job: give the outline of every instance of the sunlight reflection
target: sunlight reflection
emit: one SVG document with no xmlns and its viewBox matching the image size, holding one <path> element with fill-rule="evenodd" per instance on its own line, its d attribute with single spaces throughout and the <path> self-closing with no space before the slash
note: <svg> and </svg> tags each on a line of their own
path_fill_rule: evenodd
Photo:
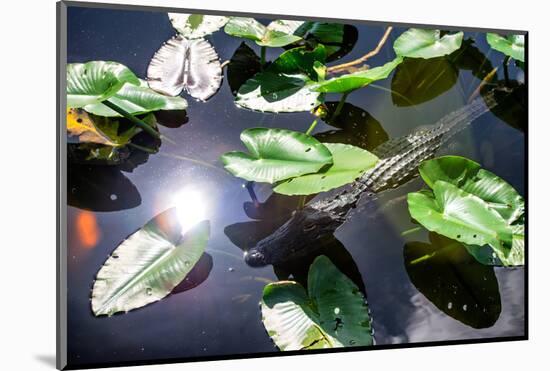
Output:
<svg viewBox="0 0 550 371">
<path fill-rule="evenodd" d="M 207 203 L 203 193 L 194 187 L 186 187 L 178 192 L 173 199 L 174 206 L 176 207 L 178 220 L 182 228 L 182 235 L 198 223 L 206 219 Z"/>
</svg>

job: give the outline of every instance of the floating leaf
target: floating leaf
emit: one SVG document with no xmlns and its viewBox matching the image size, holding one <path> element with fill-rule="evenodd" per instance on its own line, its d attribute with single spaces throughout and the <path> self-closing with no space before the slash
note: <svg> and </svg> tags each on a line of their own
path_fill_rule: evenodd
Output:
<svg viewBox="0 0 550 371">
<path fill-rule="evenodd" d="M 352 182 L 360 176 L 366 171 L 374 167 L 378 161 L 377 157 L 369 152 L 360 148 L 345 144 L 325 143 L 325 145 L 332 154 L 333 164 L 326 170 L 312 174 L 304 175 L 290 179 L 279 184 L 274 189 L 275 192 L 287 195 L 305 195 L 317 193 L 339 187 Z"/>
<path fill-rule="evenodd" d="M 230 62 L 227 66 L 227 80 L 232 93 L 235 95 L 244 83 L 251 78 L 257 73 L 261 71 L 261 66 L 260 59 L 252 49 L 244 42 L 242 42 L 231 58 Z"/>
<path fill-rule="evenodd" d="M 172 208 L 158 215 L 150 221 L 142 228 L 130 236 L 118 246 L 108 258 L 98 273 L 93 287 L 91 306 L 95 315 L 111 315 L 118 312 L 124 312 L 141 307 L 164 298 L 186 277 L 203 253 L 209 237 L 209 223 L 205 220 L 189 230 L 182 236 L 181 227 L 177 221 L 176 209 Z"/>
<path fill-rule="evenodd" d="M 187 102 L 181 97 L 171 97 L 160 94 L 149 88 L 146 81 L 140 79 L 140 85 L 138 86 L 126 83 L 116 94 L 109 98 L 109 101 L 126 111 L 132 114 L 137 115 L 150 112 L 162 110 L 185 110 L 187 107 Z M 85 110 L 96 115 L 110 117 L 121 115 L 102 104 L 92 104 L 84 106 Z"/>
<path fill-rule="evenodd" d="M 387 78 L 390 74 L 403 60 L 400 56 L 382 66 L 366 70 L 343 75 L 321 82 L 313 86 L 311 89 L 318 92 L 329 93 L 347 93 L 366 86 L 373 82 Z"/>
<path fill-rule="evenodd" d="M 241 139 L 250 153 L 236 152 L 225 153 L 221 158 L 225 168 L 235 176 L 251 181 L 272 183 L 293 177 L 316 172 L 326 165 L 332 164 L 332 155 L 326 147 L 311 136 L 298 132 L 281 129 L 252 128 L 241 132 Z"/>
<path fill-rule="evenodd" d="M 141 131 L 139 127 L 132 126 L 124 131 L 119 133 L 119 121 L 115 119 L 89 114 L 82 109 L 74 108 L 67 108 L 67 132 L 71 141 L 75 139 L 79 143 L 92 143 L 99 144 L 111 147 L 118 147 L 126 145 L 132 137 Z M 154 127 L 155 125 L 154 116 L 149 116 L 143 121 Z"/>
<path fill-rule="evenodd" d="M 300 36 L 302 39 L 307 40 L 308 43 L 321 44 L 325 46 L 327 53 L 327 60 L 330 61 L 335 60 L 345 55 L 351 51 L 357 40 L 358 34 L 357 30 L 354 26 L 337 23 L 314 22 L 306 21 L 294 32 L 294 35 Z"/>
<path fill-rule="evenodd" d="M 442 181 L 450 183 L 456 186 L 462 190 L 478 197 L 487 203 L 489 207 L 497 212 L 510 225 L 519 218 L 524 212 L 524 200 L 510 184 L 494 174 L 481 168 L 481 165 L 471 160 L 458 156 L 444 156 L 432 160 L 424 161 L 419 167 L 420 174 L 427 185 L 433 188 L 437 181 Z"/>
<path fill-rule="evenodd" d="M 222 80 L 222 71 L 220 61 L 213 47 L 205 39 L 188 40 L 181 36 L 177 35 L 164 44 L 154 55 L 149 65 L 147 72 L 149 86 L 160 93 L 172 96 L 177 96 L 185 89 L 192 97 L 204 101 L 208 99 L 216 93 L 220 87 Z"/>
<path fill-rule="evenodd" d="M 402 64 L 398 66 L 391 82 L 392 98 L 392 102 L 396 105 L 402 107 L 410 106 L 426 102 L 440 95 L 453 87 L 456 83 L 458 76 L 458 69 L 451 63 L 447 57 L 437 57 L 430 59 L 412 59 L 406 58 Z"/>
<path fill-rule="evenodd" d="M 446 34 L 441 38 L 439 30 L 431 30 L 411 28 L 399 36 L 395 41 L 393 46 L 395 53 L 399 56 L 413 58 L 422 58 L 426 59 L 448 55 L 460 48 L 463 38 L 463 32 L 459 32 L 452 34 Z"/>
<path fill-rule="evenodd" d="M 511 228 L 501 216 L 484 201 L 475 195 L 466 192 L 452 184 L 442 181 L 436 181 L 433 187 L 433 195 L 428 192 L 408 193 L 409 212 L 413 218 L 429 230 L 469 245 L 490 245 L 498 255 L 502 255 L 506 259 L 510 252 L 512 245 L 513 232 Z"/>
<path fill-rule="evenodd" d="M 270 23 L 267 27 L 257 21 L 253 18 L 237 17 L 232 17 L 226 25 L 224 29 L 227 34 L 252 40 L 261 46 L 276 47 L 282 47 L 293 43 L 300 40 L 300 36 L 293 35 L 297 28 L 301 26 L 303 21 L 276 20 Z"/>
<path fill-rule="evenodd" d="M 114 95 L 127 83 L 135 85 L 139 85 L 139 80 L 130 69 L 123 65 L 115 62 L 99 61 L 92 61 L 85 63 L 72 63 L 67 65 L 67 85 L 66 89 L 67 97 L 67 107 L 74 108 L 80 108 L 90 104 L 96 104 L 108 99 Z"/>
<path fill-rule="evenodd" d="M 492 48 L 505 54 L 521 62 L 525 62 L 524 43 L 524 35 L 512 35 L 502 36 L 495 33 L 487 33 L 486 38 L 488 43 Z"/>
<path fill-rule="evenodd" d="M 224 16 L 217 16 L 193 14 L 173 13 L 168 13 L 169 18 L 173 26 L 178 32 L 182 36 L 187 39 L 196 39 L 201 38 L 215 32 L 224 26 L 228 22 L 229 18 Z"/>
<path fill-rule="evenodd" d="M 314 82 L 313 78 L 318 78 L 319 69 L 315 62 L 324 62 L 326 54 L 324 46 L 319 46 L 313 50 L 309 51 L 303 47 L 292 49 L 283 53 L 264 71 L 257 74 L 242 85 L 238 92 L 235 103 L 241 107 L 264 112 L 291 112 L 308 111 L 320 104 L 320 94 L 309 89 Z"/>
<path fill-rule="evenodd" d="M 501 301 L 498 282 L 492 267 L 480 264 L 472 257 L 468 253 L 460 243 L 434 233 L 429 233 L 430 244 L 421 242 L 408 242 L 404 248 L 404 257 L 405 267 L 411 281 L 420 292 L 440 310 L 449 316 L 473 328 L 479 329 L 493 326 L 500 316 L 501 310 Z"/>
<path fill-rule="evenodd" d="M 264 288 L 263 297 L 261 302 L 262 320 L 269 335 L 281 351 L 357 346 L 368 346 L 373 344 L 371 321 L 365 299 L 358 287 L 347 277 L 341 273 L 327 257 L 319 255 L 311 265 L 308 276 L 308 292 L 299 284 L 293 281 L 285 281 L 269 284 Z"/>
</svg>

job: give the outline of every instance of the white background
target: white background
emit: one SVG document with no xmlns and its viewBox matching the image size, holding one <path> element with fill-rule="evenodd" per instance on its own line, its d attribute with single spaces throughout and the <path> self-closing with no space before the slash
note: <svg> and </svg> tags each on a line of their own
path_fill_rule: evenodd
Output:
<svg viewBox="0 0 550 371">
<path fill-rule="evenodd" d="M 53 370 L 55 354 L 55 193 L 56 189 L 55 162 L 55 0 L 4 0 L 1 5 L 0 40 L 1 55 L 0 60 L 0 188 L 0 314 L 1 368 L 5 370 Z M 521 342 L 436 347 L 413 349 L 375 351 L 322 355 L 138 367 L 132 370 L 198 370 L 206 368 L 214 370 L 263 370 L 316 369 L 377 370 L 401 367 L 414 370 L 462 370 L 472 367 L 476 370 L 490 369 L 509 370 L 532 366 L 536 369 L 548 368 L 549 336 L 549 294 L 548 285 L 550 254 L 547 235 L 549 172 L 550 147 L 549 92 L 550 47 L 548 10 L 544 1 L 446 0 L 429 1 L 413 0 L 360 1 L 250 0 L 149 0 L 114 1 L 109 2 L 225 10 L 418 23 L 431 23 L 477 27 L 523 29 L 529 30 L 529 101 L 530 105 L 529 138 L 529 211 L 530 231 L 529 308 L 530 340 Z"/>
</svg>

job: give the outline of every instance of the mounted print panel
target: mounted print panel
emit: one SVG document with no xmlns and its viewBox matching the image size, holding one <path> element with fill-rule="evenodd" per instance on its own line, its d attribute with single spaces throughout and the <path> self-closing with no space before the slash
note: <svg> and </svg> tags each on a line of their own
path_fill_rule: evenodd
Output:
<svg viewBox="0 0 550 371">
<path fill-rule="evenodd" d="M 526 339 L 527 124 L 527 32 L 312 18 L 305 15 L 265 15 L 64 2 L 58 4 L 59 48 L 59 164 L 58 367 L 70 369 L 449 344 Z"/>
</svg>

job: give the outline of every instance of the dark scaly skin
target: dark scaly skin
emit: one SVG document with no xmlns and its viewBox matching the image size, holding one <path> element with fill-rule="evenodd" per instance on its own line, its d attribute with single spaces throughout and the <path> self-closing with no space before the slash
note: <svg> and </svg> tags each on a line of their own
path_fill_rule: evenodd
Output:
<svg viewBox="0 0 550 371">
<path fill-rule="evenodd" d="M 490 94 L 484 99 L 480 97 L 464 107 L 445 116 L 428 129 L 414 132 L 406 136 L 392 139 L 382 144 L 373 151 L 380 159 L 376 166 L 333 197 L 313 202 L 294 212 L 291 218 L 271 235 L 263 239 L 245 253 L 245 262 L 251 266 L 262 266 L 282 263 L 288 260 L 309 254 L 319 246 L 321 241 L 343 224 L 350 210 L 355 208 L 360 198 L 366 195 L 372 195 L 390 188 L 395 188 L 418 175 L 417 169 L 422 161 L 432 158 L 444 143 L 455 134 L 466 127 L 474 120 L 495 106 L 496 102 Z"/>
</svg>

